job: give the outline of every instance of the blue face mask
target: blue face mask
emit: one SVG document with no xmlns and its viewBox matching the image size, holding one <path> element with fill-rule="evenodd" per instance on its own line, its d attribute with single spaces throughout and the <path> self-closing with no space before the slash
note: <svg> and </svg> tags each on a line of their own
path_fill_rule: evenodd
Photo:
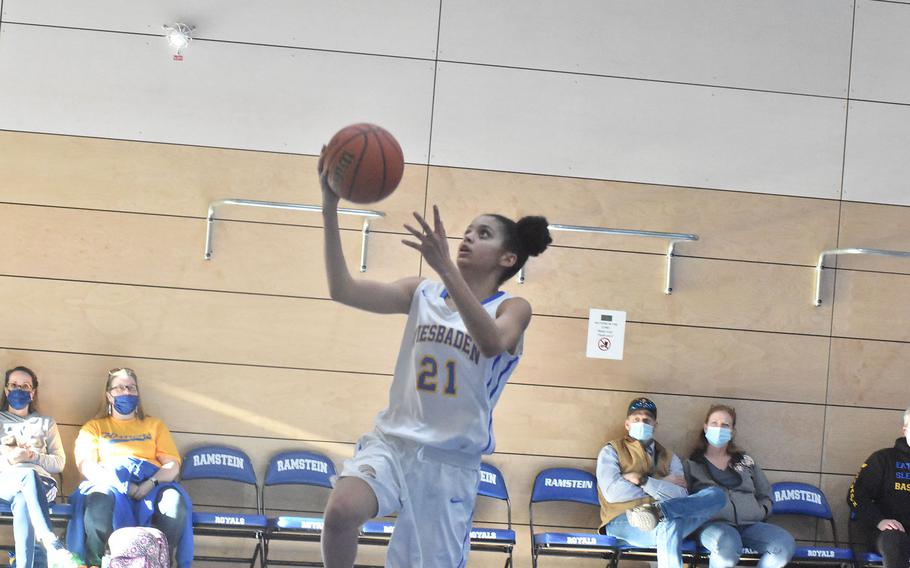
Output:
<svg viewBox="0 0 910 568">
<path fill-rule="evenodd" d="M 113 397 L 114 399 L 113 407 L 120 415 L 128 415 L 133 413 L 137 408 L 139 401 L 139 395 L 126 395 L 120 395 Z"/>
<path fill-rule="evenodd" d="M 644 422 L 635 422 L 630 424 L 629 435 L 633 438 L 641 442 L 647 442 L 651 440 L 653 436 L 653 426 Z"/>
<path fill-rule="evenodd" d="M 709 444 L 715 447 L 724 447 L 732 438 L 732 429 L 721 427 L 712 427 L 707 428 L 705 435 L 705 437 Z"/>
<path fill-rule="evenodd" d="M 7 395 L 7 400 L 10 407 L 16 410 L 20 410 L 26 407 L 31 403 L 32 399 L 31 393 L 18 389 L 9 391 Z"/>
</svg>

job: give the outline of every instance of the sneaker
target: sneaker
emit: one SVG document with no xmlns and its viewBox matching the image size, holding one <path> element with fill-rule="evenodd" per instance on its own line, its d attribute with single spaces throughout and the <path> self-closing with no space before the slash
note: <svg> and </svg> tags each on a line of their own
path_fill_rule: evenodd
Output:
<svg viewBox="0 0 910 568">
<path fill-rule="evenodd" d="M 84 567 L 84 563 L 79 556 L 62 547 L 54 547 L 48 551 L 48 568 L 77 568 Z"/>
<path fill-rule="evenodd" d="M 654 530 L 657 526 L 660 520 L 660 511 L 656 504 L 646 504 L 638 506 L 626 511 L 627 519 L 630 525 L 642 531 L 647 532 Z"/>
</svg>

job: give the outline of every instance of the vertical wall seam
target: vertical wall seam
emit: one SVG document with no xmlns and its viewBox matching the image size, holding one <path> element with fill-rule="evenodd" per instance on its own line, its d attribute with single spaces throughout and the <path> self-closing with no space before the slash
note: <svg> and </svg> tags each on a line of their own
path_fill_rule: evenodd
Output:
<svg viewBox="0 0 910 568">
<path fill-rule="evenodd" d="M 845 105 L 843 149 L 842 156 L 842 163 L 836 232 L 836 248 L 840 248 L 840 234 L 842 223 L 842 214 L 844 199 L 844 186 L 848 132 L 853 53 L 855 34 L 856 0 L 854 0 L 851 27 L 851 32 Z M 822 483 L 822 477 L 824 470 L 825 451 L 827 442 L 827 416 L 830 400 L 831 365 L 833 341 L 833 328 L 835 319 L 837 275 L 837 257 L 834 256 L 833 279 L 831 298 L 831 307 L 826 375 L 825 401 L 823 414 L 821 448 L 819 466 L 819 482 Z M 816 541 L 819 541 L 819 523 L 816 523 Z"/>
</svg>

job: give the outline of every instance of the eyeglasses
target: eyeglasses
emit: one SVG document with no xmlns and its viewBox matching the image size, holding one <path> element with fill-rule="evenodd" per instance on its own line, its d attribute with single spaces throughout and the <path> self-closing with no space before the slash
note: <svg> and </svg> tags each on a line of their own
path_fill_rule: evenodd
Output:
<svg viewBox="0 0 910 568">
<path fill-rule="evenodd" d="M 26 392 L 31 392 L 34 390 L 32 386 L 28 384 L 20 384 L 10 383 L 5 387 L 9 390 L 20 390 Z"/>
<path fill-rule="evenodd" d="M 121 393 L 138 394 L 138 387 L 135 385 L 118 385 L 110 388 L 109 392 Z"/>
</svg>

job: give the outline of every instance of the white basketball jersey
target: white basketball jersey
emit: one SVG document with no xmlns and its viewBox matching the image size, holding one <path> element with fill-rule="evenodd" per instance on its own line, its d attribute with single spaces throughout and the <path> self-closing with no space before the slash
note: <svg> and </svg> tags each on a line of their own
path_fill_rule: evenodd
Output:
<svg viewBox="0 0 910 568">
<path fill-rule="evenodd" d="M 389 407 L 378 415 L 375 427 L 381 432 L 441 449 L 476 455 L 493 453 L 495 445 L 492 429 L 492 413 L 505 385 L 520 359 L 523 337 L 519 342 L 514 354 L 504 352 L 492 357 L 485 357 L 469 335 L 460 314 L 446 305 L 447 292 L 441 283 L 424 280 L 418 286 L 413 297 L 390 392 Z M 501 291 L 481 303 L 494 319 L 501 303 L 511 296 Z"/>
</svg>

